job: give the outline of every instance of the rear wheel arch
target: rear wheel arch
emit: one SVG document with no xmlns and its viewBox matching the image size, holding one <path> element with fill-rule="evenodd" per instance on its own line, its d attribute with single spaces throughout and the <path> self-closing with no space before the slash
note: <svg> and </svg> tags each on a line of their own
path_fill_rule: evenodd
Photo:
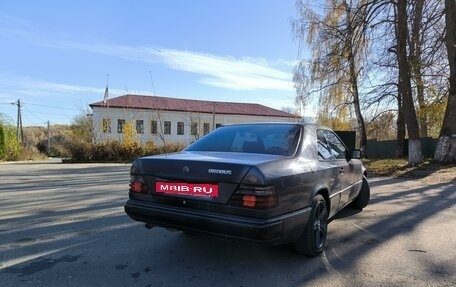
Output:
<svg viewBox="0 0 456 287">
<path fill-rule="evenodd" d="M 370 188 L 369 184 L 365 175 L 363 175 L 362 183 L 359 194 L 356 197 L 351 204 L 351 207 L 358 209 L 362 209 L 368 205 L 370 198 Z"/>
<path fill-rule="evenodd" d="M 331 209 L 331 203 L 329 197 L 329 191 L 326 189 L 320 189 L 312 196 L 314 196 L 318 194 L 322 195 L 326 203 L 327 209 L 329 215 L 329 213 Z"/>
</svg>

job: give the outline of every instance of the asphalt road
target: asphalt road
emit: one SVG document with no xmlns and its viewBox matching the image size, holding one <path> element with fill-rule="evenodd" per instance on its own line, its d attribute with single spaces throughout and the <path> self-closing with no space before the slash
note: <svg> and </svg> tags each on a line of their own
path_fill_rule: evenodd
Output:
<svg viewBox="0 0 456 287">
<path fill-rule="evenodd" d="M 187 235 L 158 228 L 146 230 L 141 223 L 134 222 L 124 214 L 123 205 L 127 198 L 129 166 L 114 164 L 63 164 L 52 161 L 44 163 L 0 163 L 0 286 L 246 286 L 456 286 L 456 183 L 442 182 L 431 176 L 425 180 L 410 180 L 386 178 L 371 178 L 371 204 L 362 211 L 347 209 L 330 223 L 327 247 L 323 255 L 313 259 L 296 255 L 289 247 L 276 247 L 270 248 Z"/>
</svg>

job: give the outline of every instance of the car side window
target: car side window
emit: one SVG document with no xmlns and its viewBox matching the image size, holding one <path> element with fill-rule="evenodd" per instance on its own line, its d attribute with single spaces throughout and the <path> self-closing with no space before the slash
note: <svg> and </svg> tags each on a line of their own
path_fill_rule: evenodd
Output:
<svg viewBox="0 0 456 287">
<path fill-rule="evenodd" d="M 323 131 L 332 155 L 337 159 L 345 159 L 346 157 L 346 149 L 344 145 L 336 135 L 333 131 L 325 130 Z"/>
<path fill-rule="evenodd" d="M 330 148 L 327 142 L 323 132 L 325 131 L 323 130 L 317 130 L 317 143 L 318 159 L 321 160 L 329 160 L 334 159 L 334 158 L 330 150 Z"/>
</svg>

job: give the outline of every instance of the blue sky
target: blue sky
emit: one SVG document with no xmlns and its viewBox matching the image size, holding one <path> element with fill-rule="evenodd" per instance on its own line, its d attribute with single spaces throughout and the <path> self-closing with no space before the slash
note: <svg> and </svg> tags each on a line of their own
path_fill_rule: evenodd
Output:
<svg viewBox="0 0 456 287">
<path fill-rule="evenodd" d="M 295 91 L 292 82 L 292 72 L 298 53 L 298 46 L 292 37 L 290 21 L 296 17 L 295 0 L 175 0 L 97 1 L 89 0 L 67 1 L 0 0 L 0 113 L 6 114 L 15 125 L 18 108 L 10 103 L 20 99 L 22 103 L 22 119 L 24 125 L 44 125 L 48 120 L 52 124 L 70 124 L 75 116 L 90 111 L 88 104 L 103 100 L 107 77 L 109 73 L 109 98 L 127 93 L 154 94 L 151 76 L 158 96 L 192 99 L 257 103 L 279 109 L 284 106 L 294 106 Z"/>
</svg>

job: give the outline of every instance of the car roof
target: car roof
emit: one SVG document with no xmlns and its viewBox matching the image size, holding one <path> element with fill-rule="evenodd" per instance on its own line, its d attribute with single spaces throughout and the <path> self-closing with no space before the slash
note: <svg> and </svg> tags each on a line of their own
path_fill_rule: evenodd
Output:
<svg viewBox="0 0 456 287">
<path fill-rule="evenodd" d="M 246 123 L 226 124 L 221 125 L 224 126 L 233 126 L 252 125 L 298 125 L 302 126 L 306 128 L 306 127 L 314 129 L 324 129 L 331 130 L 331 129 L 325 126 L 313 123 L 309 123 L 291 122 L 246 122 Z"/>
</svg>

